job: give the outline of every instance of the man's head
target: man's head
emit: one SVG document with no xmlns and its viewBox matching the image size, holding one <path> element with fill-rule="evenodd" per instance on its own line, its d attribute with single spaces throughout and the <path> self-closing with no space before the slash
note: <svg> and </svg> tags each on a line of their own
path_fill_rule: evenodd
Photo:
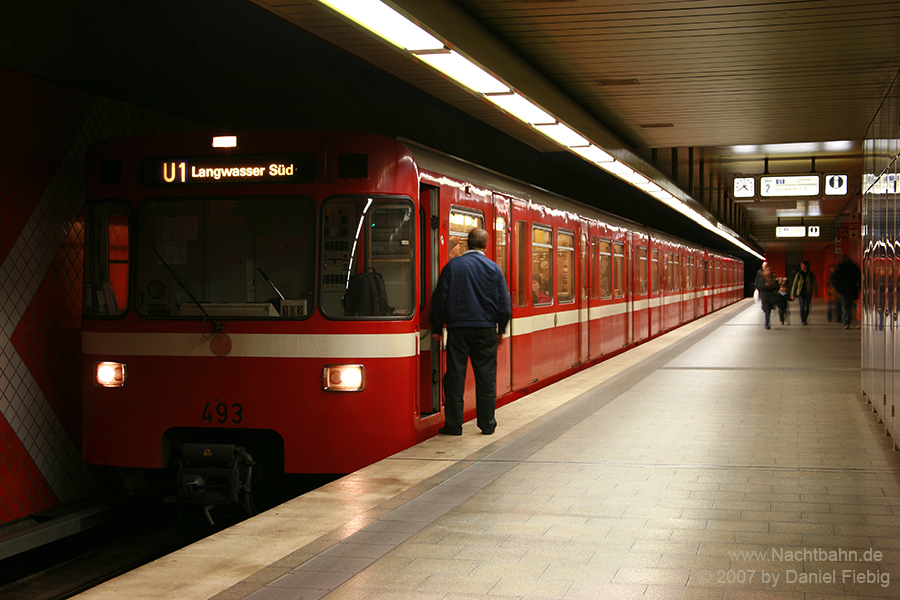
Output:
<svg viewBox="0 0 900 600">
<path fill-rule="evenodd" d="M 484 251 L 487 247 L 489 237 L 487 231 L 481 228 L 473 228 L 468 235 L 468 247 L 472 250 L 479 250 Z"/>
</svg>

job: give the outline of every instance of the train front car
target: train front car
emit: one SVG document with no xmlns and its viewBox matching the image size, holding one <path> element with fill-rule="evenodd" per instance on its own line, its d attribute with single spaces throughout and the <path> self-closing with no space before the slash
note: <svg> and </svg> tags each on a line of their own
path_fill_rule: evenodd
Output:
<svg viewBox="0 0 900 600">
<path fill-rule="evenodd" d="M 403 145 L 378 136 L 278 132 L 219 138 L 193 134 L 126 139 L 99 144 L 90 152 L 86 217 L 83 340 L 83 453 L 90 464 L 152 469 L 179 468 L 179 499 L 206 505 L 225 504 L 239 498 L 251 472 L 348 473 L 413 444 L 433 422 L 419 412 L 416 394 L 420 297 L 418 184 L 416 166 Z"/>
</svg>

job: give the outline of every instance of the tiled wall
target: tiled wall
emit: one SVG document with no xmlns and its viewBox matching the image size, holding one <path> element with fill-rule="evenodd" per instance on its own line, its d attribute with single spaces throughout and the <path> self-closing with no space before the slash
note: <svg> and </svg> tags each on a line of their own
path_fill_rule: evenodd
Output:
<svg viewBox="0 0 900 600">
<path fill-rule="evenodd" d="M 80 460 L 80 380 L 79 361 L 83 230 L 80 217 L 84 202 L 84 159 L 87 147 L 95 141 L 124 135 L 209 128 L 207 126 L 0 68 L 0 235 L 0 524 L 97 492 L 101 488 L 93 471 Z"/>
</svg>

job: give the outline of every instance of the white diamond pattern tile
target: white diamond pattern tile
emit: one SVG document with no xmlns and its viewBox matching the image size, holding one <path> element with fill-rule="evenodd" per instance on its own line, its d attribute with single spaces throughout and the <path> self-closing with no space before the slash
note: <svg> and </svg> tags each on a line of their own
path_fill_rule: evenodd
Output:
<svg viewBox="0 0 900 600">
<path fill-rule="evenodd" d="M 2 409 L 4 416 L 59 500 L 65 503 L 96 491 L 96 483 L 81 458 L 80 451 L 69 436 L 23 361 L 18 355 L 10 339 L 60 247 L 83 201 L 83 196 L 72 191 L 83 189 L 84 156 L 87 146 L 96 139 L 88 133 L 93 130 L 92 121 L 102 119 L 113 100 L 99 101 L 70 148 L 14 245 L 3 262 L 2 271 L 10 275 L 0 282 L 0 295 L 3 299 L 3 311 L 7 317 L 3 322 L 3 332 L 0 336 L 0 349 L 8 362 L 7 369 L 16 374 L 0 390 L 6 402 Z"/>
</svg>

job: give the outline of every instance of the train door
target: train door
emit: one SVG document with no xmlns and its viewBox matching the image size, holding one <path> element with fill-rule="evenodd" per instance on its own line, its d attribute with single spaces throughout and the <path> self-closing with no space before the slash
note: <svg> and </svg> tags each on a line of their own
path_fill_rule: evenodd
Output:
<svg viewBox="0 0 900 600">
<path fill-rule="evenodd" d="M 624 256 L 625 260 L 625 283 L 626 337 L 625 344 L 628 345 L 632 344 L 634 339 L 636 311 L 635 300 L 635 293 L 636 287 L 634 283 L 636 280 L 637 258 L 636 254 L 637 250 L 633 232 L 629 231 L 626 234 L 626 244 Z"/>
<path fill-rule="evenodd" d="M 521 388 L 537 380 L 532 377 L 532 338 L 530 334 L 532 329 L 531 304 L 532 297 L 530 247 L 530 232 L 528 204 L 520 200 L 512 199 L 509 219 L 512 232 L 511 239 L 511 294 L 513 318 L 508 329 L 511 349 L 511 369 L 512 383 L 515 388 Z"/>
<path fill-rule="evenodd" d="M 510 271 L 509 264 L 510 260 L 509 243 L 510 203 L 508 199 L 498 195 L 494 195 L 494 213 L 493 224 L 494 230 L 491 236 L 494 247 L 494 259 L 503 272 L 508 291 L 510 289 Z M 511 326 L 508 324 L 506 335 L 498 348 L 497 357 L 497 395 L 499 396 L 508 392 L 512 389 L 511 372 Z"/>
<path fill-rule="evenodd" d="M 439 189 L 422 183 L 420 187 L 420 230 L 421 298 L 419 310 L 420 363 L 419 374 L 419 416 L 422 417 L 440 412 L 442 376 L 440 343 L 434 341 L 431 335 L 429 312 L 431 294 L 436 287 L 440 271 Z"/>
<path fill-rule="evenodd" d="M 660 286 L 660 253 L 658 241 L 650 237 L 650 256 L 649 293 L 650 295 L 648 304 L 649 314 L 649 336 L 651 337 L 663 330 L 662 319 L 660 315 L 661 298 L 662 294 Z"/>
<path fill-rule="evenodd" d="M 589 264 L 590 253 L 588 244 L 590 223 L 586 220 L 581 218 L 580 225 L 578 254 L 578 273 L 579 277 L 577 297 L 578 315 L 578 354 L 577 358 L 579 365 L 589 361 L 589 342 L 590 334 L 589 299 L 590 295 L 589 278 L 590 269 Z"/>
</svg>

